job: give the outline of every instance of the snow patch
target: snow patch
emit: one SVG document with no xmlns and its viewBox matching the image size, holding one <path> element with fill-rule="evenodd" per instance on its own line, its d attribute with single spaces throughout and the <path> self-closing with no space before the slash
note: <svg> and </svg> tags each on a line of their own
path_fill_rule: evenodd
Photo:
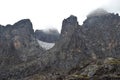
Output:
<svg viewBox="0 0 120 80">
<path fill-rule="evenodd" d="M 51 49 L 55 44 L 56 43 L 50 43 L 38 40 L 37 41 L 41 47 L 47 50 Z"/>
</svg>

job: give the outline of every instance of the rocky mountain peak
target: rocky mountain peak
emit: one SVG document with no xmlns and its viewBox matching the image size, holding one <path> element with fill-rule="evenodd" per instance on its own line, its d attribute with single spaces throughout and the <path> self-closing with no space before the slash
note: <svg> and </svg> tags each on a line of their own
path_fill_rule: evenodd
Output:
<svg viewBox="0 0 120 80">
<path fill-rule="evenodd" d="M 31 25 L 32 24 L 30 20 L 31 19 L 23 19 L 19 21 L 14 24 L 15 26 L 23 24 L 25 24 L 23 25 L 27 24 Z"/>
<path fill-rule="evenodd" d="M 68 18 L 63 20 L 63 26 L 70 24 L 70 25 L 74 25 L 78 24 L 77 17 L 73 15 L 70 15 Z"/>
<path fill-rule="evenodd" d="M 104 15 L 100 15 L 89 17 L 85 20 L 83 25 L 82 27 L 82 31 L 85 37 L 85 43 L 90 51 L 88 52 L 95 53 L 98 58 L 105 58 L 109 56 L 112 57 L 118 57 L 120 56 L 118 52 L 119 52 L 119 51 L 118 47 L 120 43 L 119 41 L 120 33 L 119 34 L 120 28 L 120 16 L 117 14 L 112 13 L 108 13 Z M 113 45 L 115 46 L 112 46 Z"/>
<path fill-rule="evenodd" d="M 108 12 L 103 15 L 90 16 L 90 17 L 87 17 L 87 19 L 84 21 L 83 26 L 85 26 L 85 27 L 94 27 L 95 26 L 100 28 L 101 25 L 104 25 L 104 29 L 105 27 L 108 27 L 107 25 L 111 26 L 111 25 L 115 25 L 118 24 L 120 20 L 120 18 L 118 14 L 114 14 L 114 13 L 108 13 Z M 97 24 L 98 26 L 96 26 Z M 90 26 L 89 26 L 90 25 Z M 110 28 L 110 27 L 109 27 Z"/>
<path fill-rule="evenodd" d="M 5 61 L 6 64 L 3 64 L 5 65 L 7 64 L 10 65 L 20 63 L 22 61 L 24 61 L 31 60 L 33 56 L 35 58 L 34 54 L 35 55 L 39 53 L 39 49 L 42 50 L 42 48 L 40 48 L 38 43 L 37 42 L 34 37 L 34 32 L 31 21 L 29 19 L 25 19 L 23 20 L 22 20 L 18 22 L 17 22 L 13 25 L 1 26 L 0 29 L 0 61 L 2 61 L 1 63 Z M 32 51 L 37 51 L 34 53 L 32 53 Z M 14 60 L 15 60 L 13 64 L 12 61 Z M 6 59 L 3 58 L 6 57 Z M 10 62 L 7 62 L 8 61 Z"/>
<path fill-rule="evenodd" d="M 120 16 L 117 14 L 109 13 L 103 10 L 97 10 L 97 13 L 92 14 L 87 17 L 87 18 L 81 26 L 78 24 L 77 17 L 76 17 L 72 15 L 69 17 L 63 20 L 61 34 L 60 33 L 60 38 L 55 44 L 55 46 L 50 49 L 46 51 L 41 48 L 34 37 L 33 33 L 34 33 L 31 22 L 28 20 L 23 20 L 16 23 L 14 25 L 0 26 L 0 78 L 3 80 L 9 80 L 7 79 L 14 80 L 20 79 L 25 80 L 32 80 L 30 79 L 37 80 L 59 80 L 57 79 L 64 80 L 77 80 L 75 79 L 84 80 L 119 80 L 120 78 L 120 59 L 119 61 L 120 55 Z M 42 32 L 44 31 L 39 31 Z"/>
<path fill-rule="evenodd" d="M 61 37 L 68 36 L 70 36 L 78 26 L 79 25 L 77 19 L 77 17 L 73 15 L 70 16 L 66 19 L 63 20 L 62 24 Z"/>
<path fill-rule="evenodd" d="M 62 27 L 60 37 L 58 41 L 55 45 L 58 49 L 61 48 L 67 48 L 68 46 L 68 44 L 74 32 L 77 28 L 78 26 L 79 28 L 78 20 L 77 22 L 77 17 L 73 15 L 69 16 L 68 18 L 64 19 L 62 23 Z"/>
<path fill-rule="evenodd" d="M 21 20 L 17 22 L 13 25 L 15 29 L 16 28 L 23 28 L 30 32 L 30 34 L 34 34 L 33 26 L 31 21 L 28 19 L 24 19 L 22 20 Z"/>
</svg>

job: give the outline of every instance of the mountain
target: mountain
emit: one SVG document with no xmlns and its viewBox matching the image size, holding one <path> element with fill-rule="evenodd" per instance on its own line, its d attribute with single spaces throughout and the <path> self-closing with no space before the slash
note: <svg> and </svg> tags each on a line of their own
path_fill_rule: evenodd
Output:
<svg viewBox="0 0 120 80">
<path fill-rule="evenodd" d="M 79 25 L 76 17 L 72 15 L 68 18 L 63 20 L 61 34 L 60 33 L 60 38 L 52 49 L 45 53 L 43 57 L 48 57 L 43 59 L 41 59 L 45 61 L 47 68 L 47 73 L 56 73 L 52 75 L 54 77 L 49 79 L 55 80 L 59 78 L 65 80 L 63 79 L 70 80 L 74 80 L 78 79 L 87 80 L 92 79 L 99 80 L 112 79 L 116 80 L 120 79 L 119 76 L 120 67 L 119 62 L 120 55 L 119 53 L 120 39 L 119 41 L 120 33 L 120 18 L 118 14 L 111 13 L 107 12 L 108 13 L 92 16 L 94 15 L 87 17 L 88 18 L 84 21 L 83 25 Z M 56 77 L 57 75 L 57 78 L 54 78 Z M 48 77 L 47 75 L 46 78 Z"/>
<path fill-rule="evenodd" d="M 2 26 L 1 24 L 0 29 L 0 79 L 3 80 L 7 80 L 11 77 L 12 79 L 12 77 L 17 78 L 18 76 L 20 77 L 20 72 L 25 69 L 27 69 L 25 68 L 31 65 L 28 65 L 28 63 L 38 58 L 38 56 L 40 56 L 45 50 L 41 47 L 39 45 L 37 41 L 34 37 L 34 32 L 31 21 L 29 19 L 25 19 L 23 20 L 22 20 L 18 22 L 13 25 Z M 22 76 L 26 74 L 30 74 L 32 73 L 27 72 L 24 74 L 21 74 L 21 76 Z M 33 71 L 35 70 L 30 69 Z"/>
<path fill-rule="evenodd" d="M 45 30 L 36 30 L 35 33 L 35 38 L 41 41 L 50 43 L 54 43 L 59 39 L 59 35 L 60 35 L 58 31 L 59 30 L 53 29 L 47 29 Z"/>
<path fill-rule="evenodd" d="M 43 45 L 44 46 L 49 44 L 41 45 L 41 41 L 38 41 L 38 39 L 32 27 L 32 23 L 28 19 L 22 20 L 18 22 L 13 25 L 9 25 L 5 27 L 4 26 L 0 26 L 0 58 L 0 79 L 5 80 L 119 80 L 120 78 L 120 37 L 120 17 L 118 14 L 110 13 L 102 9 L 98 9 L 88 15 L 86 20 L 84 21 L 83 25 L 79 25 L 78 21 L 76 16 L 72 15 L 69 17 L 63 20 L 61 34 L 59 35 L 59 39 L 56 40 L 54 45 L 51 49 L 47 50 L 43 49 Z M 46 40 L 50 40 L 47 38 L 42 41 L 48 42 Z M 41 33 L 37 35 L 41 35 L 40 36 L 44 34 L 44 32 Z"/>
<path fill-rule="evenodd" d="M 108 12 L 104 14 L 94 15 L 87 17 L 87 18 L 84 22 L 82 26 L 78 27 L 74 32 L 70 42 L 69 49 L 71 50 L 75 50 L 71 53 L 77 53 L 77 52 L 82 55 L 80 58 L 80 59 L 84 58 L 83 59 L 84 60 L 80 60 L 79 65 L 82 65 L 83 67 L 82 69 L 81 66 L 77 66 L 71 73 L 68 77 L 73 79 L 97 80 L 118 80 L 120 79 L 119 74 L 120 68 L 120 61 L 119 63 L 120 56 L 119 51 L 120 53 L 119 45 L 120 47 L 120 38 L 119 40 L 120 34 L 120 17 L 118 14 L 110 13 L 109 14 Z M 88 66 L 84 65 L 88 62 L 87 61 L 85 61 L 87 60 L 92 61 L 86 65 Z M 86 55 L 85 57 L 89 56 L 87 57 L 89 58 L 85 59 L 83 55 L 83 54 Z M 84 61 L 84 64 L 81 64 L 83 63 Z M 80 51 L 77 51 L 78 50 Z M 69 77 L 70 76 L 72 77 Z"/>
</svg>

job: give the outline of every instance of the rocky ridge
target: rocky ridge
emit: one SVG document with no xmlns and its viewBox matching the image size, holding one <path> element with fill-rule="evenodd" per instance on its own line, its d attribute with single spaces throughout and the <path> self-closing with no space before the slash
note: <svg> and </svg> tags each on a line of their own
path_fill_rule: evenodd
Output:
<svg viewBox="0 0 120 80">
<path fill-rule="evenodd" d="M 34 37 L 34 32 L 31 21 L 29 19 L 25 19 L 23 20 L 22 20 L 14 24 L 15 25 L 0 26 L 0 79 L 3 80 L 7 80 L 11 77 L 12 79 L 12 77 L 16 78 L 21 75 L 23 78 L 23 75 L 28 75 L 32 73 L 27 72 L 24 71 L 29 66 L 33 66 L 28 63 L 36 59 L 44 52 L 44 49 L 40 47 L 35 38 Z M 31 67 L 30 70 L 31 68 L 31 72 L 34 72 L 34 69 L 33 71 Z M 19 73 L 24 72 L 26 73 L 21 74 Z"/>
<path fill-rule="evenodd" d="M 17 25 L 15 23 L 16 28 L 17 27 L 17 32 L 22 31 L 23 33 L 19 34 L 20 40 L 17 37 L 17 41 L 14 42 L 14 38 L 15 37 L 10 35 L 14 33 L 11 33 L 11 31 L 15 29 L 10 27 L 8 29 L 1 26 L 0 29 L 1 30 L 0 35 L 1 39 L 4 39 L 9 42 L 4 44 L 4 40 L 1 40 L 0 46 L 1 45 L 2 45 L 1 50 L 1 56 L 6 59 L 0 59 L 4 61 L 4 65 L 6 62 L 3 60 L 11 60 L 11 54 L 10 58 L 3 57 L 3 53 L 7 54 L 8 53 L 4 51 L 4 47 L 6 50 L 5 51 L 13 51 L 20 50 L 16 52 L 10 52 L 13 53 L 19 57 L 23 54 L 26 54 L 27 60 L 17 58 L 17 59 L 19 63 L 11 64 L 12 63 L 9 64 L 13 67 L 3 69 L 3 71 L 1 67 L 0 79 L 11 80 L 119 80 L 120 78 L 120 64 L 120 53 L 119 55 L 120 49 L 120 38 L 119 40 L 120 34 L 120 16 L 117 14 L 109 13 L 105 11 L 101 10 L 98 11 L 103 11 L 101 15 L 96 15 L 88 16 L 86 20 L 84 21 L 83 25 L 79 25 L 79 24 L 76 17 L 72 15 L 68 18 L 63 20 L 61 33 L 60 36 L 59 40 L 56 42 L 54 47 L 49 50 L 46 51 L 39 46 L 40 47 L 37 46 L 37 50 L 35 46 L 35 45 L 39 45 L 38 44 L 36 40 L 33 35 L 34 33 L 33 29 L 31 28 L 28 29 L 27 21 L 25 20 L 19 22 L 21 23 L 25 23 L 21 25 L 17 23 Z M 33 48 L 31 48 L 28 49 L 25 45 L 20 44 L 26 42 L 24 41 L 29 42 L 28 46 Z M 28 51 L 19 55 L 19 51 L 23 51 L 23 48 L 27 49 Z M 33 58 L 29 60 L 29 55 L 33 57 Z M 13 43 L 8 41 L 11 41 L 11 37 L 12 37 Z M 5 34 L 9 32 L 9 36 Z M 36 43 L 29 45 L 29 44 L 34 42 Z M 33 27 L 30 24 L 29 27 Z M 26 32 L 28 33 L 24 33 L 24 30 Z M 24 40 L 20 42 L 21 39 Z M 5 48 L 7 45 L 9 47 Z M 31 49 L 34 50 L 31 52 Z M 19 25 L 20 29 L 18 28 Z M 29 53 L 26 52 L 30 51 Z M 34 52 L 35 50 L 36 54 Z M 35 47 L 34 49 L 33 46 Z M 16 61 L 11 61 L 14 62 Z M 1 65 L 2 66 L 3 62 Z"/>
</svg>

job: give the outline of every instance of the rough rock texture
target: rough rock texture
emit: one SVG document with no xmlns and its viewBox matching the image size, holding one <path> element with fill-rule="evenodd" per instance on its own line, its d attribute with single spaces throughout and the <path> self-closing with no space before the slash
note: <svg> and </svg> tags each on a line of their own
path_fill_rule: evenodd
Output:
<svg viewBox="0 0 120 80">
<path fill-rule="evenodd" d="M 53 29 L 48 29 L 44 30 L 37 30 L 35 31 L 35 35 L 36 39 L 40 40 L 45 42 L 54 43 L 59 39 L 59 35 L 60 35 L 58 31 L 59 30 Z"/>
<path fill-rule="evenodd" d="M 72 69 L 78 67 L 78 66 L 82 68 L 83 66 L 88 64 L 90 63 L 90 59 L 92 59 L 88 56 L 90 55 L 85 54 L 79 50 L 81 49 L 79 48 L 75 48 L 75 50 L 73 50 L 69 47 L 72 46 L 69 44 L 76 44 L 74 43 L 70 43 L 73 36 L 75 30 L 79 27 L 81 26 L 78 25 L 77 18 L 74 16 L 72 15 L 68 18 L 63 20 L 62 30 L 61 33 L 60 38 L 53 48 L 48 51 L 41 56 L 40 57 L 40 62 L 41 60 L 44 65 L 45 67 L 46 65 L 46 69 L 48 73 L 54 73 L 60 75 L 58 76 L 65 74 L 66 74 Z M 74 47 L 75 46 L 71 47 L 74 48 Z"/>
<path fill-rule="evenodd" d="M 84 40 L 89 53 L 89 54 L 93 54 L 98 58 L 96 59 L 101 58 L 112 57 L 116 57 L 120 58 L 120 53 L 119 55 L 120 50 L 119 45 L 120 47 L 120 37 L 119 39 L 120 35 L 120 17 L 116 14 L 109 13 L 104 15 L 98 16 L 89 17 L 86 21 L 85 19 L 83 26 L 82 27 L 83 36 L 85 37 Z"/>
<path fill-rule="evenodd" d="M 61 75 L 65 74 L 64 75 L 73 73 L 76 69 L 80 70 L 84 69 L 84 71 L 82 73 L 86 76 L 85 72 L 89 73 L 86 75 L 92 75 L 93 78 L 94 74 L 98 68 L 97 64 L 91 65 L 94 61 L 99 61 L 100 58 L 101 62 L 105 59 L 109 57 L 114 58 L 120 58 L 120 53 L 119 55 L 120 49 L 119 50 L 120 42 L 120 38 L 119 40 L 120 34 L 120 17 L 116 14 L 110 13 L 106 13 L 108 14 L 103 14 L 101 15 L 88 17 L 84 22 L 82 26 L 79 25 L 77 21 L 77 18 L 74 16 L 73 15 L 68 18 L 63 20 L 62 30 L 61 33 L 60 38 L 59 40 L 51 50 L 46 53 L 43 57 L 48 57 L 43 59 L 45 61 L 47 61 L 47 62 L 46 66 L 51 70 L 49 71 L 57 72 L 57 74 Z M 115 65 L 114 68 L 116 68 L 119 72 L 119 66 Z M 100 63 L 104 66 L 102 67 L 105 68 L 104 63 Z M 114 73 L 112 73 L 108 71 L 110 73 L 108 74 L 112 74 Z M 83 75 L 82 78 L 85 78 Z M 112 77 L 116 77 L 114 75 Z M 110 78 L 112 79 L 110 76 L 108 79 Z M 101 75 L 100 78 L 102 77 Z M 48 61 L 46 60 L 50 60 Z M 49 67 L 48 65 L 49 63 Z M 107 66 L 109 66 L 108 64 Z M 104 73 L 103 75 L 105 75 Z M 119 78 L 118 76 L 117 78 Z M 99 79 L 98 77 L 97 79 Z M 104 79 L 103 77 L 102 79 Z M 93 68 L 95 69 L 92 69 Z M 101 73 L 102 75 L 102 72 Z"/>
<path fill-rule="evenodd" d="M 20 60 L 25 61 L 30 58 L 31 58 L 38 53 L 34 52 L 36 53 L 33 53 L 35 49 L 36 50 L 41 51 L 39 50 L 40 48 L 37 42 L 34 37 L 34 31 L 32 27 L 32 22 L 31 24 L 30 20 L 26 19 L 27 20 L 22 20 L 18 22 L 13 25 L 8 25 L 4 27 L 5 26 L 0 26 L 0 50 L 1 48 L 0 52 L 1 56 L 6 55 L 4 56 L 9 55 L 16 55 L 15 58 L 17 58 L 17 55 L 19 59 L 20 57 Z M 42 51 L 42 48 L 41 49 Z"/>
<path fill-rule="evenodd" d="M 80 75 L 75 75 L 78 77 L 73 79 L 73 80 L 75 79 L 90 80 L 90 79 L 93 80 L 118 80 L 120 79 L 119 74 L 120 66 L 119 64 L 119 60 L 116 60 L 115 63 L 113 59 L 113 65 L 102 63 L 99 66 L 97 63 L 93 63 L 100 60 L 102 61 L 100 62 L 104 62 L 104 59 L 110 58 L 114 58 L 119 59 L 120 57 L 120 53 L 119 55 L 120 49 L 119 50 L 120 44 L 120 16 L 119 18 L 118 14 L 109 13 L 105 14 L 107 13 L 104 14 L 92 16 L 89 16 L 84 22 L 82 26 L 78 27 L 73 34 L 70 42 L 69 43 L 68 50 L 73 50 L 76 54 L 76 50 L 79 50 L 79 53 L 82 54 L 81 58 L 79 55 L 80 59 L 83 58 L 82 61 L 80 60 L 79 64 L 84 66 L 83 67 L 82 69 L 80 66 L 75 68 L 80 71 Z M 86 59 L 88 60 L 92 61 L 86 65 L 84 65 L 80 62 L 86 63 L 85 58 L 84 59 L 83 53 L 84 54 L 86 58 L 87 56 L 92 59 Z M 114 74 L 114 73 L 118 73 L 118 74 Z M 91 79 L 91 77 L 95 77 L 93 78 Z M 110 70 L 108 69 L 113 68 Z M 74 72 L 74 70 L 71 71 Z M 100 72 L 101 70 L 103 72 Z M 97 74 L 97 79 L 96 77 Z M 74 53 L 73 51 L 72 53 Z M 68 80 L 68 78 L 66 79 Z M 115 69 L 117 70 L 114 70 Z M 100 76 L 99 74 L 100 73 Z"/>
<path fill-rule="evenodd" d="M 120 78 L 120 60 L 118 59 L 111 58 L 107 58 L 104 60 L 98 60 L 94 61 L 84 68 L 82 69 L 76 69 L 76 71 L 75 71 L 71 74 L 67 75 L 64 79 L 65 80 L 119 80 Z"/>
<path fill-rule="evenodd" d="M 44 51 L 39 45 L 35 39 L 34 36 L 34 31 L 32 27 L 32 24 L 29 19 L 25 19 L 23 20 L 22 20 L 14 24 L 15 25 L 0 26 L 0 78 L 1 80 L 9 78 L 14 76 L 16 76 L 14 77 L 19 76 L 23 74 L 20 74 L 20 70 L 24 69 L 25 70 L 25 67 L 27 67 L 27 64 L 31 61 L 32 61 L 37 58 L 40 54 L 41 53 Z M 24 72 L 23 75 L 26 74 L 25 71 L 22 71 Z M 23 67 L 19 67 L 20 65 L 22 66 L 23 64 Z M 35 71 L 31 69 L 33 68 L 29 68 L 33 71 Z M 18 72 L 19 74 L 16 73 Z M 27 69 L 26 70 L 27 72 Z"/>
<path fill-rule="evenodd" d="M 42 50 L 39 46 L 40 50 L 34 46 L 37 43 L 31 44 L 32 43 L 37 41 L 33 38 L 34 33 L 32 28 L 29 29 L 25 27 L 26 21 L 24 23 L 24 20 L 19 22 L 14 25 L 19 26 L 18 31 L 13 33 L 11 32 L 17 28 L 15 27 L 11 28 L 10 26 L 5 28 L 1 26 L 0 29 L 1 30 L 0 34 L 1 40 L 0 44 L 1 54 L 0 58 L 1 62 L 0 78 L 2 79 L 11 80 L 120 80 L 120 27 L 120 16 L 117 14 L 109 13 L 105 11 L 100 15 L 90 16 L 84 21 L 83 25 L 79 25 L 76 17 L 72 15 L 68 18 L 63 20 L 61 33 L 60 36 L 59 40 L 58 40 L 53 48 L 49 50 L 44 52 L 41 55 Z M 11 65 L 13 64 L 14 66 L 7 68 L 9 67 L 5 67 L 1 66 L 6 64 L 5 63 Z M 10 57 L 6 57 L 7 53 L 12 53 Z M 21 33 L 16 39 L 17 34 L 14 34 L 20 32 Z M 14 63 L 7 63 L 8 61 L 12 61 Z M 25 58 L 21 55 L 25 54 Z M 26 45 L 30 46 L 27 49 Z M 29 43 L 25 45 L 22 45 L 26 43 Z M 33 57 L 34 56 L 35 57 L 31 59 L 32 56 Z M 31 49 L 33 50 L 31 53 Z M 21 23 L 18 25 L 16 24 Z M 31 27 L 31 25 L 28 26 Z M 35 56 L 36 54 L 37 58 Z M 11 52 L 14 51 L 16 52 Z M 30 60 L 29 59 L 30 56 Z"/>
</svg>

